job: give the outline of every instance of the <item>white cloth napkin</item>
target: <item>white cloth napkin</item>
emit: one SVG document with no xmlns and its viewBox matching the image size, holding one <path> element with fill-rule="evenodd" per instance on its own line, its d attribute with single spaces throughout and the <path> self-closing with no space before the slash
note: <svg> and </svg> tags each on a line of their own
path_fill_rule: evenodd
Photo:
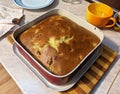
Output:
<svg viewBox="0 0 120 94">
<path fill-rule="evenodd" d="M 4 5 L 3 6 L 1 2 L 0 4 L 0 37 L 1 37 L 9 31 L 14 25 L 12 22 L 12 21 L 14 18 L 18 18 L 18 19 L 22 17 L 23 15 L 23 9 L 18 9 L 12 8 Z"/>
</svg>

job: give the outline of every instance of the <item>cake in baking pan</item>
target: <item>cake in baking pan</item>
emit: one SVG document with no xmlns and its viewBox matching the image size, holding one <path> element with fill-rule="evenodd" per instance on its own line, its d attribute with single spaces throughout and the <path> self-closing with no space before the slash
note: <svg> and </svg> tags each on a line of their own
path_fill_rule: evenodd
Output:
<svg viewBox="0 0 120 94">
<path fill-rule="evenodd" d="M 80 26 L 71 20 L 66 17 L 59 15 L 53 15 L 49 17 L 44 19 L 38 23 L 29 28 L 19 35 L 18 39 L 17 39 L 24 48 L 41 64 L 49 71 L 54 74 L 60 76 L 65 75 L 72 71 L 75 67 L 79 65 L 84 58 L 97 46 L 100 41 L 100 39 L 94 34 L 88 30 Z"/>
</svg>

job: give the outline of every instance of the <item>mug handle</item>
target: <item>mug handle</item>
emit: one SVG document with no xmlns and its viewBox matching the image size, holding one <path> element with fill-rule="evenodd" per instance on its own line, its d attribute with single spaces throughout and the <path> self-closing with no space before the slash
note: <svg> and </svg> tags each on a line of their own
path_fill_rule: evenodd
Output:
<svg viewBox="0 0 120 94">
<path fill-rule="evenodd" d="M 108 28 L 113 27 L 116 23 L 116 19 L 114 17 L 110 17 L 109 21 L 107 22 L 112 21 L 112 24 L 107 25 L 104 27 Z"/>
</svg>

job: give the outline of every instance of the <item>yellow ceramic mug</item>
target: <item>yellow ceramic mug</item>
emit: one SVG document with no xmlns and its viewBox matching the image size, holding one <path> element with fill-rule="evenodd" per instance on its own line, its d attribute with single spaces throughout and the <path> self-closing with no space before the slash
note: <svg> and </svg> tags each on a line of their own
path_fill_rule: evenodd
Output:
<svg viewBox="0 0 120 94">
<path fill-rule="evenodd" d="M 116 19 L 112 17 L 113 13 L 113 12 L 112 8 L 105 4 L 101 3 L 92 3 L 88 6 L 86 14 L 86 20 L 90 23 L 98 27 L 111 27 L 115 25 L 116 21 Z M 109 24 L 108 24 L 111 20 L 113 22 Z"/>
</svg>

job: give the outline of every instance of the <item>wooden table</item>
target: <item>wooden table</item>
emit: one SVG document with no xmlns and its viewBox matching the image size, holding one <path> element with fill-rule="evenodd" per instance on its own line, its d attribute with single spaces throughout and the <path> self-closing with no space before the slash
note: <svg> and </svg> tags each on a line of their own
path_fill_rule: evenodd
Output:
<svg viewBox="0 0 120 94">
<path fill-rule="evenodd" d="M 1 63 L 0 66 L 0 94 L 22 94 L 22 93 L 20 89 L 15 82 L 8 73 L 2 65 Z"/>
<path fill-rule="evenodd" d="M 30 71 L 29 68 L 24 65 L 21 61 L 21 60 L 16 57 L 12 50 L 12 45 L 8 42 L 6 38 L 4 38 L 4 39 L 0 41 L 0 47 L 1 53 L 0 58 L 1 66 L 2 64 L 9 74 L 8 79 L 10 75 L 13 79 L 14 79 L 13 84 L 15 80 L 16 83 L 22 91 L 23 93 L 28 94 L 46 94 L 46 92 L 49 92 L 51 94 L 56 94 L 56 92 L 49 89 Z M 104 39 L 103 43 L 117 52 L 118 52 L 118 57 L 110 67 L 109 69 L 102 78 L 95 88 L 92 92 L 92 94 L 120 94 L 120 41 L 120 33 L 110 30 L 102 30 L 105 35 L 105 39 Z M 26 23 L 32 20 L 46 12 L 50 9 L 59 8 L 65 9 L 82 18 L 85 19 L 85 12 L 87 7 L 89 3 L 85 1 L 82 1 L 82 4 L 74 5 L 62 2 L 62 0 L 55 0 L 55 2 L 50 6 L 48 8 L 37 10 L 32 11 L 28 10 L 24 10 L 24 14 L 26 15 L 25 23 Z M 8 0 L 7 3 L 5 0 L 1 0 L 0 2 L 2 2 L 5 4 L 15 8 L 18 6 L 15 6 L 12 2 L 12 0 Z M 2 90 L 6 91 L 7 90 L 2 88 Z M 7 85 L 13 87 L 11 86 L 13 85 L 9 84 Z M 1 79 L 0 82 L 1 82 L 1 80 L 3 85 L 3 81 Z M 10 94 L 10 92 L 9 92 L 5 94 Z M 18 91 L 19 93 L 19 89 L 17 89 Z M 13 89 L 12 87 L 11 92 Z M 0 85 L 1 88 L 1 83 Z M 1 70 L 3 70 L 2 68 Z M 6 77 L 5 79 L 7 79 Z M 4 84 L 6 84 L 5 82 Z"/>
</svg>

